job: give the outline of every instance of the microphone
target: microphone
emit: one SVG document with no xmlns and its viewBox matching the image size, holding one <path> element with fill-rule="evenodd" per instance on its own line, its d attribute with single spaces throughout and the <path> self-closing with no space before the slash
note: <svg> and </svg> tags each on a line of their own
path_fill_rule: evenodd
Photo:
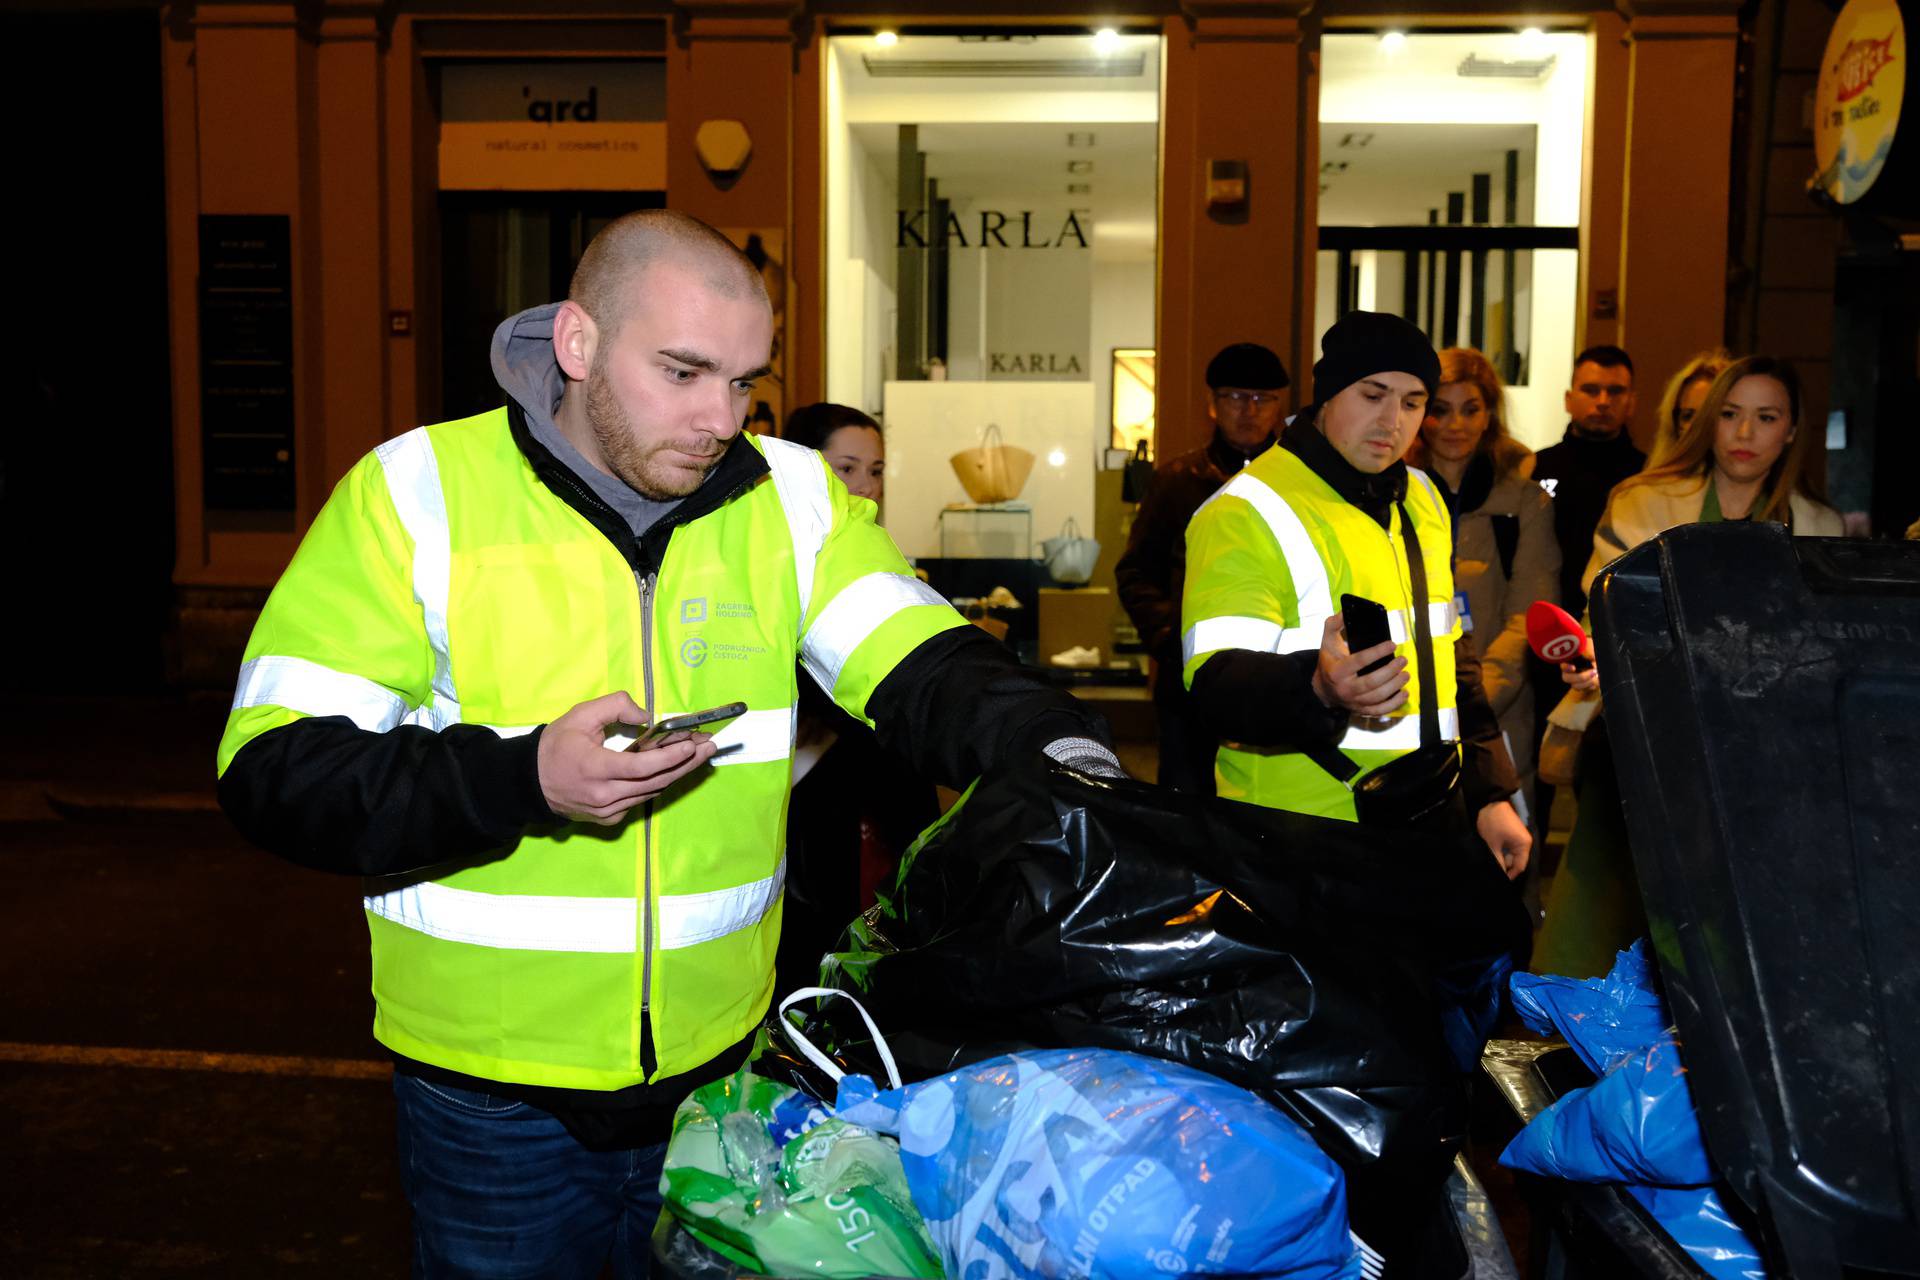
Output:
<svg viewBox="0 0 1920 1280">
<path fill-rule="evenodd" d="M 1567 612 L 1553 603 L 1542 600 L 1533 603 L 1527 611 L 1526 620 L 1527 637 L 1531 648 L 1543 660 L 1554 663 L 1572 663 L 1577 669 L 1584 670 L 1593 664 L 1583 653 L 1587 637 L 1579 622 Z"/>
</svg>

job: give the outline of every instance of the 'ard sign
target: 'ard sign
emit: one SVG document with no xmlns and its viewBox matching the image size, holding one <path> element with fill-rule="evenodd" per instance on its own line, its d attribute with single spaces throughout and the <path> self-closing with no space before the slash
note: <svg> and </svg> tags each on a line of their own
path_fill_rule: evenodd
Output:
<svg viewBox="0 0 1920 1280">
<path fill-rule="evenodd" d="M 928 210 L 897 210 L 896 248 L 995 248 L 1008 249 L 1089 248 L 1089 241 L 1075 211 L 1068 211 L 1057 231 L 1049 235 L 1050 216 L 1036 226 L 1034 210 L 1014 212 L 986 209 L 979 210 L 973 237 L 969 239 L 970 220 L 964 223 L 959 212 L 949 210 L 943 227 L 930 227 Z"/>
</svg>

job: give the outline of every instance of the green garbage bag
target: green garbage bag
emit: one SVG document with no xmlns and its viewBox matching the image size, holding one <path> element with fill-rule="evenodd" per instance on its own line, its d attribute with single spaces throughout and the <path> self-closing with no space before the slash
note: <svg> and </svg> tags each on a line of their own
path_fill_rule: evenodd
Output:
<svg viewBox="0 0 1920 1280">
<path fill-rule="evenodd" d="M 661 1187 L 667 1209 L 694 1237 L 739 1265 L 774 1275 L 840 1277 L 942 1277 L 938 1255 L 913 1204 L 894 1139 L 825 1115 L 825 1109 L 797 1091 L 744 1070 L 696 1090 L 676 1111 Z"/>
</svg>

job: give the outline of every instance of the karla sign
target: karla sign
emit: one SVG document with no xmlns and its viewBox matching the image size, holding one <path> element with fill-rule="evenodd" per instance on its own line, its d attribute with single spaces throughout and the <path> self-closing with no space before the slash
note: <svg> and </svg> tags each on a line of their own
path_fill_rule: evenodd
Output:
<svg viewBox="0 0 1920 1280">
<path fill-rule="evenodd" d="M 1015 248 L 1020 249 L 1089 248 L 1088 237 L 1076 211 L 1067 211 L 1062 219 L 1029 211 L 979 210 L 976 223 L 972 214 L 964 220 L 958 212 L 948 211 L 943 225 L 933 224 L 927 209 L 897 210 L 896 248 Z"/>
<path fill-rule="evenodd" d="M 1816 175 L 1811 185 L 1839 204 L 1853 204 L 1867 195 L 1881 175 L 1893 150 L 1902 110 L 1907 57 L 1904 22 L 1897 0 L 1850 0 L 1834 23 L 1820 69 L 1815 104 Z"/>
</svg>

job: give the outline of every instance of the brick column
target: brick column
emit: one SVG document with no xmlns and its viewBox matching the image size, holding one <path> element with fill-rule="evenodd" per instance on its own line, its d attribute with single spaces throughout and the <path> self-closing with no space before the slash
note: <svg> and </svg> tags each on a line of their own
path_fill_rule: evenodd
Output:
<svg viewBox="0 0 1920 1280">
<path fill-rule="evenodd" d="M 1621 224 L 1619 343 L 1634 356 L 1639 396 L 1649 410 L 1636 415 L 1635 442 L 1645 448 L 1653 431 L 1651 408 L 1665 382 L 1692 352 L 1722 343 L 1726 329 L 1728 237 L 1733 115 L 1738 38 L 1737 5 L 1723 0 L 1622 0 L 1621 9 L 1628 20 L 1629 70 L 1625 191 Z"/>
<path fill-rule="evenodd" d="M 1317 219 L 1317 49 L 1301 19 L 1309 4 L 1244 0 L 1188 0 L 1180 17 L 1166 19 L 1158 322 L 1156 456 L 1164 458 L 1203 445 L 1209 434 L 1203 377 L 1206 363 L 1219 348 L 1234 341 L 1259 341 L 1280 353 L 1294 379 L 1295 404 L 1304 403 L 1316 339 L 1312 329 Z M 1221 215 L 1207 209 L 1205 191 L 1209 160 L 1240 160 L 1248 165 L 1248 200 L 1242 211 Z"/>
</svg>

